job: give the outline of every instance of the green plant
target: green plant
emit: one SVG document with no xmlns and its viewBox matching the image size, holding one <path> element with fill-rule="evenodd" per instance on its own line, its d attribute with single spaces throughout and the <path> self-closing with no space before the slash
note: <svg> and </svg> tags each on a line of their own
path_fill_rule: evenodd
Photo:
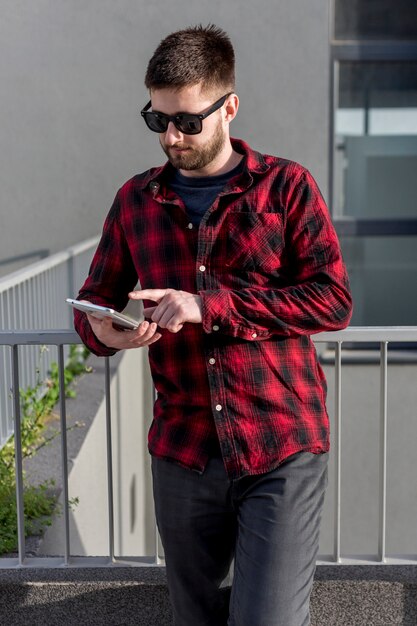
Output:
<svg viewBox="0 0 417 626">
<path fill-rule="evenodd" d="M 59 399 L 59 371 L 57 363 L 53 363 L 47 380 L 41 380 L 40 363 L 46 348 L 41 347 L 39 362 L 36 370 L 37 378 L 34 386 L 20 391 L 21 407 L 21 442 L 23 459 L 33 456 L 40 448 L 50 443 L 57 436 L 58 430 L 46 437 L 44 431 L 48 418 Z M 15 550 L 17 545 L 16 474 L 15 467 L 14 438 L 13 435 L 0 451 L 0 554 Z M 51 479 L 37 486 L 28 484 L 24 473 L 24 491 L 23 495 L 25 536 L 39 533 L 41 528 L 51 524 L 52 513 L 57 512 L 56 495 L 54 491 L 54 483 Z M 89 352 L 82 346 L 71 346 L 67 363 L 64 371 L 65 393 L 66 397 L 75 397 L 75 391 L 70 386 L 74 379 L 82 373 L 92 371 L 84 365 Z M 70 500 L 70 507 L 78 504 L 78 498 Z M 77 422 L 73 428 L 79 426 Z"/>
</svg>

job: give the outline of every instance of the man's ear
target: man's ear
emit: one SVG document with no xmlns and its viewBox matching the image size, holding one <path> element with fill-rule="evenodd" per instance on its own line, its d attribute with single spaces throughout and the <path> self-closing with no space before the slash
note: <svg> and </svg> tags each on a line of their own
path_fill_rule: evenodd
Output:
<svg viewBox="0 0 417 626">
<path fill-rule="evenodd" d="M 229 123 L 236 117 L 239 106 L 239 97 L 234 93 L 230 96 L 229 96 L 225 104 L 224 110 L 225 112 L 225 121 Z"/>
</svg>

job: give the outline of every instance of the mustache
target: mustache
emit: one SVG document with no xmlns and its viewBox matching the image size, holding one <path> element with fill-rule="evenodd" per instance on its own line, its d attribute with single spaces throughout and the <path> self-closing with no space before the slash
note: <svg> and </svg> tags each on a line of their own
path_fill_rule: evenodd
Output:
<svg viewBox="0 0 417 626">
<path fill-rule="evenodd" d="M 179 149 L 192 149 L 188 145 L 180 143 L 176 143 L 169 145 L 165 144 L 165 147 L 168 149 L 174 148 Z"/>
</svg>

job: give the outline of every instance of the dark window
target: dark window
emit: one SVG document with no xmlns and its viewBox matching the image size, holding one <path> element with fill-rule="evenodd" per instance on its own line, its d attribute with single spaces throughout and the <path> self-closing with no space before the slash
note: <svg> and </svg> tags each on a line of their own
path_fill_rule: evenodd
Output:
<svg viewBox="0 0 417 626">
<path fill-rule="evenodd" d="M 408 40 L 417 39 L 417 0 L 335 0 L 335 38 L 341 40 Z"/>
<path fill-rule="evenodd" d="M 340 67 L 339 80 L 339 107 L 344 108 L 360 109 L 373 108 L 408 108 L 417 106 L 417 62 L 393 62 L 373 63 L 343 62 Z"/>
</svg>

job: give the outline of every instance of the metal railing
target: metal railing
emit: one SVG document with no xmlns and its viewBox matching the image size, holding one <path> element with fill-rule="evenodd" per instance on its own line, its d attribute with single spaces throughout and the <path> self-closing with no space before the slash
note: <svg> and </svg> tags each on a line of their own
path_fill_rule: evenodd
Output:
<svg viewBox="0 0 417 626">
<path fill-rule="evenodd" d="M 0 278 L 0 329 L 28 330 L 72 328 L 72 311 L 66 303 L 65 298 L 75 296 L 84 280 L 99 237 L 95 237 L 30 265 L 25 268 Z M 7 352 L 0 346 L 0 449 L 13 433 L 12 408 L 13 404 L 10 392 L 11 384 L 10 370 L 6 367 Z M 54 346 L 40 358 L 39 346 L 27 348 L 24 362 L 21 369 L 20 382 L 23 388 L 36 385 L 39 372 L 40 379 L 45 379 L 52 362 L 57 360 L 57 351 Z"/>
<path fill-rule="evenodd" d="M 333 454 L 335 459 L 333 480 L 335 488 L 333 524 L 334 545 L 333 554 L 325 559 L 319 558 L 319 562 L 339 564 L 366 563 L 388 563 L 417 564 L 416 547 L 410 547 L 409 554 L 397 559 L 386 555 L 387 518 L 386 513 L 387 474 L 387 394 L 388 342 L 403 343 L 417 342 L 417 327 L 402 328 L 349 328 L 343 331 L 316 334 L 313 338 L 315 343 L 327 343 L 335 346 L 334 380 L 335 388 L 334 437 Z M 365 343 L 378 342 L 380 351 L 380 436 L 378 553 L 369 559 L 355 560 L 342 555 L 341 544 L 341 461 L 343 452 L 341 435 L 342 415 L 342 346 L 344 342 Z M 157 532 L 155 532 L 155 557 L 116 557 L 114 551 L 114 517 L 113 482 L 109 358 L 105 360 L 106 427 L 108 503 L 109 526 L 108 531 L 108 557 L 79 557 L 71 555 L 68 489 L 68 462 L 66 436 L 66 410 L 65 393 L 60 394 L 62 476 L 64 500 L 64 554 L 59 557 L 25 557 L 22 455 L 20 440 L 20 400 L 18 391 L 20 384 L 20 365 L 19 346 L 48 344 L 56 346 L 58 350 L 60 388 L 64 390 L 64 345 L 80 343 L 79 336 L 70 330 L 0 332 L 0 345 L 8 346 L 11 355 L 16 465 L 16 492 L 18 516 L 18 558 L 0 558 L 0 567 L 40 566 L 45 567 L 74 566 L 108 566 L 121 562 L 133 565 L 159 565 Z"/>
<path fill-rule="evenodd" d="M 344 563 L 364 563 L 417 564 L 417 543 L 408 555 L 402 555 L 400 559 L 387 557 L 386 548 L 387 524 L 387 431 L 388 409 L 388 385 L 387 381 L 388 361 L 388 343 L 410 344 L 417 340 L 417 327 L 352 327 L 342 331 L 321 333 L 312 337 L 316 343 L 327 342 L 335 346 L 334 374 L 335 390 L 335 404 L 333 428 L 334 432 L 334 444 L 333 448 L 335 463 L 334 473 L 335 495 L 334 518 L 334 549 L 331 562 L 339 564 Z M 379 506 L 378 529 L 378 553 L 369 559 L 343 558 L 341 550 L 341 516 L 342 442 L 342 343 L 365 344 L 375 343 L 379 345 L 380 358 L 379 405 L 379 434 L 380 438 L 379 453 Z"/>
<path fill-rule="evenodd" d="M 102 566 L 116 563 L 114 547 L 114 506 L 113 479 L 110 382 L 110 357 L 105 357 L 105 378 L 104 382 L 105 392 L 107 482 L 108 504 L 108 557 L 72 557 L 70 551 L 70 526 L 69 515 L 70 507 L 68 481 L 69 474 L 68 465 L 66 406 L 64 372 L 65 366 L 64 347 L 82 343 L 76 331 L 65 330 L 22 331 L 0 332 L 0 346 L 9 346 L 12 384 L 14 427 L 17 517 L 18 558 L 0 558 L 0 568 L 31 566 L 38 567 L 83 566 L 87 565 Z M 62 477 L 64 534 L 64 552 L 62 557 L 25 557 L 24 511 L 23 500 L 23 459 L 21 441 L 21 407 L 19 390 L 20 386 L 20 368 L 21 362 L 19 347 L 28 345 L 33 346 L 54 346 L 58 349 L 60 437 Z M 155 558 L 144 557 L 133 561 L 137 565 L 160 565 L 162 561 L 158 555 L 158 532 L 155 524 Z M 129 557 L 124 557 L 123 564 L 130 563 Z"/>
</svg>

